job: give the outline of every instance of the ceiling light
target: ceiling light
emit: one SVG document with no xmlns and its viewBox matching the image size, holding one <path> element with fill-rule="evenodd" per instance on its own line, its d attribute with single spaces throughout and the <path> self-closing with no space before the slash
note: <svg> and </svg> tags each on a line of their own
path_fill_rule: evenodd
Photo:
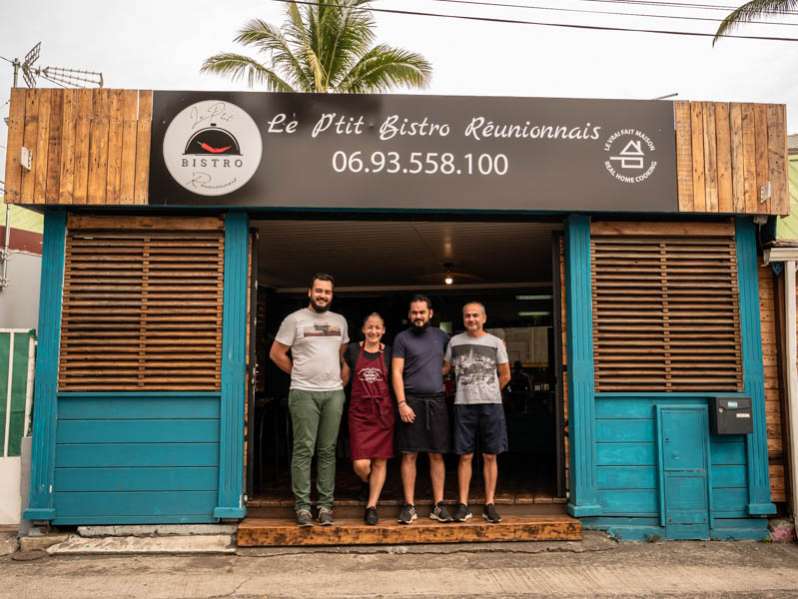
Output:
<svg viewBox="0 0 798 599">
<path fill-rule="evenodd" d="M 552 294 L 533 294 L 531 295 L 516 295 L 516 300 L 548 300 L 552 299 Z"/>
<path fill-rule="evenodd" d="M 550 316 L 552 312 L 548 311 L 520 311 L 517 315 L 524 317 L 535 317 Z"/>
<path fill-rule="evenodd" d="M 447 285 L 452 285 L 454 281 L 453 277 L 450 275 L 446 275 L 446 276 L 444 279 L 444 283 Z"/>
</svg>

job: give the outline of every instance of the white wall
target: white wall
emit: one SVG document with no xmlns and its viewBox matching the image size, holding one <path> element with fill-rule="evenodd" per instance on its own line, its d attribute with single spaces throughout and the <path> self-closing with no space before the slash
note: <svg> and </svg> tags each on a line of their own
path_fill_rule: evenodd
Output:
<svg viewBox="0 0 798 599">
<path fill-rule="evenodd" d="M 9 283 L 0 293 L 0 328 L 37 329 L 39 298 L 39 291 L 41 264 L 41 256 L 25 252 L 11 251 L 9 258 L 7 278 Z"/>
</svg>

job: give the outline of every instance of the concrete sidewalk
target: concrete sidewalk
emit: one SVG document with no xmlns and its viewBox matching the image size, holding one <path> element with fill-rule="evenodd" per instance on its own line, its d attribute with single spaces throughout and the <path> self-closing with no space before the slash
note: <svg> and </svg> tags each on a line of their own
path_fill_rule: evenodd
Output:
<svg viewBox="0 0 798 599">
<path fill-rule="evenodd" d="M 743 542 L 678 542 L 647 544 L 617 543 L 597 533 L 588 533 L 580 543 L 523 543 L 311 549 L 254 549 L 227 556 L 58 556 L 29 561 L 17 561 L 34 555 L 0 558 L 0 597 L 17 599 L 57 597 L 61 599 L 145 597 L 149 599 L 197 598 L 390 597 L 660 597 L 798 597 L 798 545 Z"/>
</svg>

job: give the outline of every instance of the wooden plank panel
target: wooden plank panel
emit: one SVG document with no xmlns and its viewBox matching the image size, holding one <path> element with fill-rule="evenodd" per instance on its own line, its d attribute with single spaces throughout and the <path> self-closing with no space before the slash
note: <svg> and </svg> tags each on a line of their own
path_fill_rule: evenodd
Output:
<svg viewBox="0 0 798 599">
<path fill-rule="evenodd" d="M 729 103 L 716 103 L 715 108 L 715 118 L 718 186 L 718 211 L 722 213 L 732 213 L 734 204 L 733 196 L 731 146 L 731 131 L 729 107 Z"/>
<path fill-rule="evenodd" d="M 771 183 L 771 191 L 770 214 L 789 215 L 789 199 L 786 162 L 786 127 L 783 119 L 784 111 L 784 105 L 767 105 L 768 146 L 768 179 Z"/>
<path fill-rule="evenodd" d="M 106 187 L 108 172 L 108 141 L 110 122 L 110 89 L 100 89 L 93 92 L 93 120 L 91 125 L 90 138 L 88 183 L 87 203 L 92 204 L 103 204 L 106 200 Z"/>
<path fill-rule="evenodd" d="M 591 236 L 647 236 L 656 237 L 660 236 L 691 237 L 727 237 L 734 234 L 734 226 L 732 221 L 705 223 L 675 222 L 645 222 L 623 221 L 592 221 L 591 226 Z M 659 246 L 656 250 L 656 260 L 659 265 Z M 633 241 L 631 245 L 638 246 L 637 241 Z"/>
<path fill-rule="evenodd" d="M 755 116 L 754 105 L 750 104 L 742 104 L 743 156 L 744 184 L 745 206 L 743 213 L 753 214 L 757 212 L 758 208 L 758 202 L 756 162 L 756 139 Z"/>
<path fill-rule="evenodd" d="M 678 101 L 674 104 L 674 116 L 676 132 L 677 185 L 678 201 L 679 212 L 693 212 L 693 173 L 692 144 L 690 102 Z"/>
<path fill-rule="evenodd" d="M 767 116 L 767 106 L 763 104 L 756 104 L 754 108 L 756 160 L 756 187 L 757 209 L 757 213 L 770 213 L 771 209 L 771 201 L 761 192 L 767 188 L 769 181 L 769 177 L 768 154 L 769 154 Z"/>
<path fill-rule="evenodd" d="M 735 213 L 745 213 L 745 193 L 744 170 L 743 143 L 742 110 L 742 105 L 737 103 L 731 103 L 730 110 L 731 162 L 732 176 L 733 209 Z"/>
<path fill-rule="evenodd" d="M 550 540 L 580 540 L 582 536 L 580 521 L 564 515 L 536 516 L 505 516 L 500 524 L 492 524 L 474 519 L 456 526 L 431 522 L 426 517 L 410 526 L 401 525 L 392 520 L 383 520 L 375 526 L 365 525 L 361 519 L 336 519 L 336 526 L 324 527 L 318 526 L 306 528 L 297 527 L 293 519 L 263 519 L 247 518 L 239 524 L 236 543 L 240 546 L 298 546 L 408 544 L 431 543 L 483 542 Z"/>
<path fill-rule="evenodd" d="M 110 90 L 109 109 L 109 118 L 107 172 L 106 187 L 104 204 L 120 204 L 121 174 L 121 168 L 123 144 L 123 90 Z"/>
<path fill-rule="evenodd" d="M 139 91 L 139 107 L 136 152 L 136 168 L 135 181 L 134 204 L 148 204 L 148 189 L 149 179 L 152 107 L 153 98 L 152 91 Z"/>
<path fill-rule="evenodd" d="M 33 203 L 38 204 L 45 204 L 45 198 L 47 179 L 47 162 L 49 146 L 49 133 L 51 104 L 50 100 L 52 93 L 52 89 L 42 89 L 39 93 L 39 105 L 37 139 L 33 159 L 34 165 L 33 169 L 35 180 L 33 194 Z"/>
<path fill-rule="evenodd" d="M 123 105 L 122 116 L 123 120 L 121 166 L 121 176 L 119 198 L 119 203 L 128 205 L 134 203 L 135 195 L 136 152 L 138 119 L 138 91 L 125 91 L 123 95 Z"/>
<path fill-rule="evenodd" d="M 10 203 L 18 203 L 21 198 L 22 184 L 21 149 L 23 145 L 25 126 L 26 90 L 21 88 L 13 88 L 11 92 L 8 127 L 8 139 L 6 159 L 5 180 L 6 199 Z"/>
<path fill-rule="evenodd" d="M 64 94 L 59 90 L 52 90 L 50 97 L 50 119 L 48 141 L 48 151 L 46 173 L 45 202 L 49 204 L 57 204 L 59 200 L 60 186 L 61 162 L 62 147 L 63 103 Z"/>
<path fill-rule="evenodd" d="M 80 229 L 96 229 L 119 230 L 127 231 L 140 229 L 144 230 L 185 231 L 224 231 L 224 221 L 217 217 L 194 217 L 190 218 L 178 217 L 142 216 L 119 218 L 120 217 L 76 214 L 69 214 L 68 219 L 68 227 L 75 230 Z"/>
<path fill-rule="evenodd" d="M 715 109 L 715 103 L 703 103 L 704 166 L 705 170 L 705 185 L 706 189 L 705 202 L 707 212 L 716 213 L 718 210 L 718 184 L 717 161 Z"/>
<path fill-rule="evenodd" d="M 78 105 L 75 129 L 74 154 L 74 167 L 72 201 L 75 204 L 86 204 L 88 200 L 88 190 L 90 151 L 94 104 L 94 96 L 92 90 L 83 89 L 78 91 L 77 101 Z"/>
<path fill-rule="evenodd" d="M 73 199 L 75 140 L 79 92 L 71 89 L 63 91 L 63 101 L 61 155 L 57 204 L 71 204 Z"/>
<path fill-rule="evenodd" d="M 693 212 L 706 212 L 707 208 L 706 199 L 705 176 L 705 158 L 703 120 L 703 107 L 701 103 L 697 102 L 690 103 L 691 113 L 691 121 L 693 185 Z"/>
</svg>

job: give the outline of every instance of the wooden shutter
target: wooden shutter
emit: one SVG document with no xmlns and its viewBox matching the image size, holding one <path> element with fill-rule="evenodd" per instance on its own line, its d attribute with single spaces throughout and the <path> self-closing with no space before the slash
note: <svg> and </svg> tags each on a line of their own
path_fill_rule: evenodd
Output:
<svg viewBox="0 0 798 599">
<path fill-rule="evenodd" d="M 729 224 L 609 223 L 593 223 L 591 239 L 596 391 L 600 392 L 647 391 L 653 392 L 742 391 L 736 251 L 733 226 Z"/>
<path fill-rule="evenodd" d="M 94 217 L 71 216 L 69 221 L 66 249 L 59 388 L 66 391 L 145 390 L 218 390 L 220 386 L 224 243 L 223 220 L 216 218 Z"/>
</svg>

